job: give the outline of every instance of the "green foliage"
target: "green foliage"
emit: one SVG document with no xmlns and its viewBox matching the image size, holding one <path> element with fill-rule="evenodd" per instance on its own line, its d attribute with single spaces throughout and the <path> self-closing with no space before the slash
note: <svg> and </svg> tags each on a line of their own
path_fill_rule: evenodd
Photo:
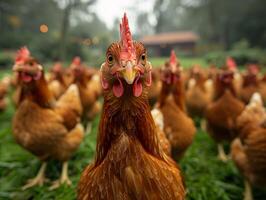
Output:
<svg viewBox="0 0 266 200">
<path fill-rule="evenodd" d="M 243 66 L 247 64 L 253 63 L 257 63 L 263 65 L 265 65 L 266 63 L 266 57 L 265 59 L 266 51 L 264 50 L 263 50 L 256 48 L 250 48 L 246 49 L 233 49 L 229 51 L 225 52 L 226 51 L 220 51 L 208 53 L 205 57 L 206 62 L 211 63 L 209 64 L 214 64 L 218 66 L 223 66 L 225 63 L 227 57 L 229 56 L 233 58 L 239 66 Z"/>
<path fill-rule="evenodd" d="M 8 52 L 1 52 L 0 55 L 0 67 L 1 69 L 6 68 L 12 66 L 12 65 L 14 61 L 14 55 L 12 53 Z"/>
</svg>

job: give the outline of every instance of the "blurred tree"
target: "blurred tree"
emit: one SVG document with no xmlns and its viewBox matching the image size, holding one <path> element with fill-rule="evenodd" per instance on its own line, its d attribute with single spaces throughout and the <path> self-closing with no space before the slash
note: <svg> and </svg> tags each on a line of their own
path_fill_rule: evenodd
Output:
<svg viewBox="0 0 266 200">
<path fill-rule="evenodd" d="M 243 39 L 247 39 L 251 46 L 255 46 L 266 47 L 266 25 L 265 21 L 266 15 L 265 9 L 266 5 L 266 0 L 246 0 L 243 4 L 243 0 L 233 0 L 235 1 L 227 0 L 155 0 L 154 9 L 154 14 L 157 20 L 156 26 L 154 27 L 155 33 L 182 30 L 191 30 L 200 34 L 204 42 L 211 43 L 218 43 L 223 44 L 226 49 L 230 48 L 234 43 Z"/>
<path fill-rule="evenodd" d="M 80 0 L 55 0 L 58 2 L 59 6 L 63 7 L 63 17 L 61 26 L 60 41 L 59 51 L 60 55 L 59 56 L 61 60 L 64 60 L 65 59 L 66 47 L 66 42 L 67 36 L 69 29 L 70 22 L 70 18 L 72 10 L 79 10 L 77 11 L 84 13 L 82 14 L 87 14 L 89 10 L 88 11 L 89 6 L 96 2 L 96 0 L 88 0 L 84 1 Z"/>
</svg>

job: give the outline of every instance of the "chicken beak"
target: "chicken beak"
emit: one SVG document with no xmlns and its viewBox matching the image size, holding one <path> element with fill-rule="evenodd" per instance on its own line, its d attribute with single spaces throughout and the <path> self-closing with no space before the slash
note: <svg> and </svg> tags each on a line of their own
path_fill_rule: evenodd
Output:
<svg viewBox="0 0 266 200">
<path fill-rule="evenodd" d="M 15 72 L 19 72 L 23 70 L 23 66 L 19 65 L 15 64 L 17 65 L 14 65 L 12 70 Z"/>
<path fill-rule="evenodd" d="M 132 62 L 128 61 L 125 68 L 122 72 L 122 74 L 125 80 L 128 84 L 133 84 L 136 74 L 136 70 L 135 70 L 133 65 Z"/>
</svg>

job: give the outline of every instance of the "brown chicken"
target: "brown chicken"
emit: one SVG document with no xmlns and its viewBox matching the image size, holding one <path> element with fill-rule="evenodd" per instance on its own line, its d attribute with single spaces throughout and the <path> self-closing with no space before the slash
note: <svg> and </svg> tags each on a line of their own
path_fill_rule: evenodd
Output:
<svg viewBox="0 0 266 200">
<path fill-rule="evenodd" d="M 28 183 L 22 188 L 25 189 L 37 185 L 42 185 L 45 180 L 45 171 L 47 163 L 50 159 L 55 159 L 63 162 L 63 167 L 61 176 L 59 180 L 54 182 L 51 189 L 53 189 L 64 183 L 71 184 L 71 183 L 68 177 L 68 161 L 70 157 L 82 141 L 84 133 L 82 125 L 79 123 L 82 110 L 77 86 L 71 85 L 64 95 L 56 102 L 48 88 L 48 85 L 44 77 L 44 72 L 43 68 L 35 59 L 30 56 L 29 52 L 25 47 L 19 51 L 13 70 L 18 74 L 19 83 L 22 88 L 19 99 L 19 105 L 14 116 L 12 125 L 13 135 L 17 143 L 37 157 L 41 160 L 42 164 L 41 168 L 36 178 L 29 180 Z"/>
<path fill-rule="evenodd" d="M 240 96 L 242 101 L 246 104 L 248 104 L 253 93 L 258 92 L 259 92 L 259 83 L 258 76 L 259 70 L 257 66 L 255 65 L 249 65 L 246 74 L 243 75 L 243 81 L 242 88 L 240 92 Z"/>
<path fill-rule="evenodd" d="M 238 168 L 243 175 L 245 179 L 245 187 L 244 200 L 253 200 L 251 184 L 258 187 L 266 187 L 266 130 L 265 124 L 266 120 L 266 114 L 261 97 L 258 93 L 254 93 L 249 104 L 245 108 L 245 109 L 237 119 L 237 125 L 240 131 L 240 137 L 234 140 L 231 145 L 231 152 L 232 158 Z"/>
<path fill-rule="evenodd" d="M 185 198 L 185 193 L 180 171 L 175 163 L 167 156 L 164 153 L 160 147 L 156 133 L 156 128 L 149 108 L 147 92 L 147 88 L 151 83 L 151 65 L 147 60 L 146 50 L 142 44 L 138 42 L 133 42 L 130 32 L 127 19 L 125 15 L 120 26 L 121 37 L 121 41 L 113 44 L 107 49 L 106 60 L 101 67 L 101 79 L 104 90 L 104 100 L 103 111 L 100 122 L 96 156 L 95 162 L 86 168 L 81 177 L 78 188 L 78 200 L 87 200 L 91 199 L 95 200 L 104 199 L 112 200 L 123 199 L 139 199 L 146 200 L 151 199 L 180 200 Z"/>
<path fill-rule="evenodd" d="M 265 106 L 266 104 L 266 74 L 264 74 L 261 78 L 259 82 L 259 93 L 260 93 L 264 103 Z"/>
<path fill-rule="evenodd" d="M 226 68 L 234 73 L 234 76 L 233 83 L 236 95 L 239 98 L 241 98 L 241 92 L 243 83 L 243 79 L 241 74 L 237 67 L 237 63 L 235 61 L 232 57 L 228 57 L 226 58 L 226 62 L 225 64 Z"/>
<path fill-rule="evenodd" d="M 160 93 L 162 85 L 161 83 L 160 76 L 160 68 L 156 68 L 152 70 L 152 80 L 153 84 L 148 89 L 148 97 L 150 106 L 153 107 L 158 100 Z"/>
<path fill-rule="evenodd" d="M 231 142 L 237 135 L 236 122 L 236 118 L 240 115 L 244 108 L 244 104 L 238 99 L 237 99 L 235 91 L 233 82 L 234 76 L 233 72 L 229 70 L 223 70 L 225 71 L 220 71 L 217 75 L 215 86 L 215 97 L 214 102 L 211 103 L 206 109 L 207 130 L 210 135 L 218 144 L 218 156 L 222 161 L 226 161 L 227 157 L 224 151 L 223 147 L 222 142 L 226 141 Z"/>
<path fill-rule="evenodd" d="M 172 151 L 172 157 L 176 160 L 180 160 L 188 147 L 192 144 L 193 140 L 196 130 L 193 120 L 187 116 L 185 106 L 185 94 L 183 82 L 182 71 L 179 62 L 176 58 L 175 53 L 172 51 L 170 59 L 162 70 L 162 88 L 158 104 L 158 109 L 162 112 L 164 128 L 163 129 L 171 145 Z"/>
<path fill-rule="evenodd" d="M 7 94 L 9 89 L 10 83 L 10 77 L 8 76 L 6 76 L 1 80 L 0 85 L 0 112 L 4 111 L 6 109 L 8 100 L 7 99 Z"/>
<path fill-rule="evenodd" d="M 191 73 L 191 77 L 188 82 L 188 87 L 186 91 L 186 105 L 189 115 L 193 117 L 199 117 L 203 119 L 206 106 L 212 101 L 213 97 L 214 88 L 213 87 L 213 82 L 211 79 L 207 79 L 207 78 L 202 70 L 202 69 L 197 66 L 196 66 L 192 68 Z"/>
<path fill-rule="evenodd" d="M 69 85 L 65 79 L 65 72 L 63 68 L 61 63 L 59 62 L 57 62 L 52 68 L 50 72 L 49 86 L 49 90 L 52 92 L 53 96 L 57 99 L 66 91 Z"/>
<path fill-rule="evenodd" d="M 86 124 L 86 132 L 90 132 L 91 128 L 91 122 L 94 118 L 101 110 L 101 106 L 98 100 L 100 94 L 97 86 L 95 86 L 95 85 L 97 81 L 88 79 L 93 76 L 88 76 L 88 72 L 84 65 L 83 66 L 79 57 L 75 57 L 70 67 L 71 70 L 74 78 L 73 81 L 78 87 L 81 101 L 83 109 L 83 123 L 85 120 Z"/>
</svg>

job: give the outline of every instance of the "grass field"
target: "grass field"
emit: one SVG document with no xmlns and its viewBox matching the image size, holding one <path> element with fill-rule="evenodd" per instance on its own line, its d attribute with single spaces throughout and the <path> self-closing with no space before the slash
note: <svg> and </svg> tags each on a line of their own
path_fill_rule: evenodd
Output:
<svg viewBox="0 0 266 200">
<path fill-rule="evenodd" d="M 92 133 L 85 138 L 78 151 L 75 153 L 70 161 L 69 170 L 69 174 L 73 184 L 71 187 L 63 186 L 56 190 L 52 191 L 48 190 L 50 183 L 45 184 L 43 187 L 37 187 L 24 191 L 20 189 L 26 180 L 35 176 L 41 163 L 33 156 L 16 144 L 11 133 L 11 123 L 14 110 L 11 104 L 4 113 L 0 113 L 0 199 L 29 200 L 27 199 L 46 200 L 54 199 L 63 200 L 70 200 L 75 199 L 76 186 L 82 171 L 88 164 L 92 162 L 95 153 L 96 139 L 99 116 L 93 121 Z M 184 175 L 187 189 L 187 200 L 239 200 L 243 199 L 243 179 L 231 160 L 227 163 L 223 163 L 216 158 L 216 146 L 205 132 L 199 129 L 194 142 L 187 152 L 180 164 Z M 51 161 L 48 165 L 46 175 L 50 180 L 54 180 L 60 176 L 61 164 L 55 161 Z M 266 190 L 254 189 L 255 200 L 266 200 Z M 153 62 L 162 63 L 163 59 L 157 59 Z M 186 67 L 190 65 L 192 61 L 187 61 Z"/>
</svg>

